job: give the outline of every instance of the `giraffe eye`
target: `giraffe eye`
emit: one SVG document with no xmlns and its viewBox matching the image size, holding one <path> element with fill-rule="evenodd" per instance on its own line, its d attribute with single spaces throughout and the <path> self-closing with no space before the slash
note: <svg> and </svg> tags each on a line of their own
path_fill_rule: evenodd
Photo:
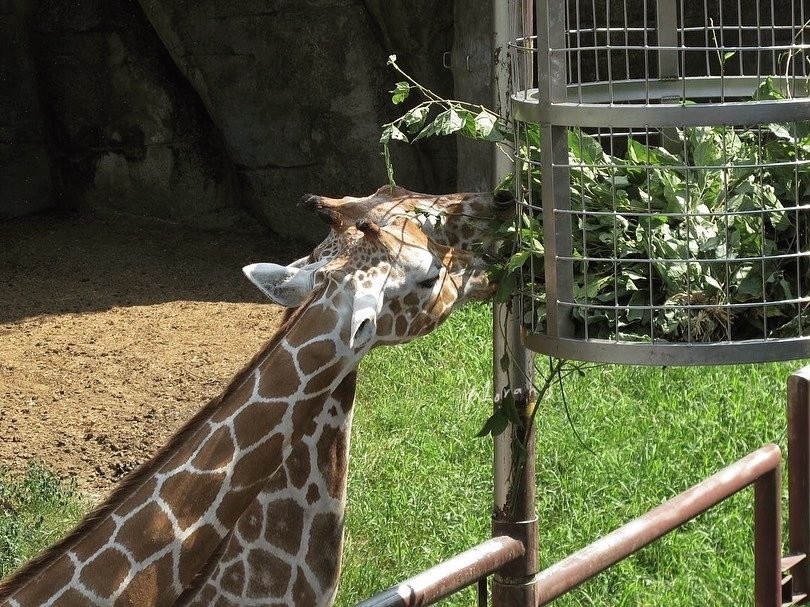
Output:
<svg viewBox="0 0 810 607">
<path fill-rule="evenodd" d="M 418 285 L 419 287 L 429 289 L 435 286 L 439 278 L 439 274 L 432 277 L 419 282 Z"/>
</svg>

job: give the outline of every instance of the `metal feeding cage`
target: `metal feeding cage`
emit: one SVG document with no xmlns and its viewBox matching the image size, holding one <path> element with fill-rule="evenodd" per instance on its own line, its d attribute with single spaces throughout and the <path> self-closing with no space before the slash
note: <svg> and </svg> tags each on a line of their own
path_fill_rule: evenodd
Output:
<svg viewBox="0 0 810 607">
<path fill-rule="evenodd" d="M 810 6 L 801 0 L 510 0 L 511 107 L 516 143 L 515 183 L 522 214 L 519 232 L 522 308 L 525 343 L 530 349 L 563 358 L 637 364 L 708 364 L 784 360 L 810 356 L 810 74 Z"/>
</svg>

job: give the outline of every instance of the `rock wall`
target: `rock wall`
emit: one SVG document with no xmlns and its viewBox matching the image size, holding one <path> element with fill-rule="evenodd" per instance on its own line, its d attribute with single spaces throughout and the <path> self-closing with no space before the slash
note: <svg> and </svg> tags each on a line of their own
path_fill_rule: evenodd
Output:
<svg viewBox="0 0 810 607">
<path fill-rule="evenodd" d="M 0 110 L 10 106 L 18 112 L 0 112 L 0 216 L 6 217 L 55 205 L 147 215 L 212 229 L 265 225 L 278 233 L 317 241 L 324 228 L 294 206 L 306 191 L 335 195 L 367 193 L 386 181 L 378 142 L 381 124 L 397 114 L 387 97 L 396 75 L 385 65 L 388 54 L 397 53 L 401 64 L 422 81 L 447 95 L 452 91 L 451 73 L 441 66 L 441 54 L 452 46 L 453 5 L 441 0 L 406 0 L 389 5 L 380 0 L 250 0 L 238 3 L 198 0 L 0 0 L 0 76 L 24 83 L 22 87 L 1 87 Z M 455 147 L 451 140 L 396 147 L 397 181 L 410 188 L 440 192 L 455 188 Z"/>
<path fill-rule="evenodd" d="M 36 18 L 31 21 L 33 47 L 54 162 L 59 176 L 59 203 L 65 206 L 150 216 L 200 227 L 246 227 L 256 223 L 235 201 L 238 195 L 236 177 L 218 132 L 190 86 L 183 79 L 136 4 L 119 0 L 36 0 L 33 7 Z"/>
<path fill-rule="evenodd" d="M 395 80 L 385 61 L 390 52 L 403 52 L 406 64 L 427 81 L 448 91 L 449 74 L 438 72 L 441 51 L 450 48 L 452 31 L 452 8 L 439 1 L 385 3 L 381 0 L 311 0 L 296 2 L 257 0 L 235 4 L 215 1 L 141 0 L 141 5 L 175 61 L 222 132 L 230 156 L 245 187 L 245 202 L 257 216 L 282 233 L 313 230 L 319 237 L 323 228 L 293 205 L 305 191 L 335 195 L 367 192 L 386 181 L 378 142 L 381 125 L 391 113 L 386 92 Z M 412 187 L 446 191 L 453 188 L 452 154 L 436 144 L 410 150 L 399 150 L 398 176 Z"/>
<path fill-rule="evenodd" d="M 41 210 L 53 205 L 53 197 L 50 166 L 41 110 L 37 93 L 37 80 L 31 52 L 31 46 L 27 24 L 28 20 L 27 7 L 22 1 L 0 1 L 0 219 L 14 217 Z"/>
</svg>

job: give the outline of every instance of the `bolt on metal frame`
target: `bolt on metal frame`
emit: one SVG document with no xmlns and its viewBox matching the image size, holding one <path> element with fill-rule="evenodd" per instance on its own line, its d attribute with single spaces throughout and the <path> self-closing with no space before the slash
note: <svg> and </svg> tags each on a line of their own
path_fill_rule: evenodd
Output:
<svg viewBox="0 0 810 607">
<path fill-rule="evenodd" d="M 526 23 L 523 0 L 511 0 L 512 110 L 516 135 L 516 182 L 522 211 L 542 224 L 542 232 L 523 239 L 542 241 L 544 257 L 532 256 L 523 271 L 525 342 L 530 349 L 561 358 L 633 364 L 722 364 L 794 359 L 810 355 L 810 191 L 803 191 L 800 177 L 810 172 L 810 154 L 798 142 L 810 119 L 810 7 L 798 0 L 628 0 L 535 0 L 534 23 Z M 742 133 L 761 151 L 772 142 L 777 125 L 786 125 L 779 135 L 792 142 L 793 156 L 778 162 L 762 153 L 752 158 L 735 158 L 733 140 Z M 651 203 L 651 183 L 662 170 L 684 182 L 681 204 L 662 208 Z M 712 128 L 722 140 L 721 158 L 699 159 L 688 138 Z M 777 170 L 793 183 L 783 185 L 789 197 L 771 205 L 764 196 L 763 176 Z M 710 211 L 694 193 L 706 174 L 723 183 L 718 206 Z M 767 240 L 780 220 L 789 222 L 796 235 L 783 250 L 769 250 Z M 679 232 L 686 246 L 671 250 L 655 249 L 653 226 Z M 756 226 L 759 250 L 742 256 L 735 240 L 740 225 Z M 628 187 L 622 158 L 630 145 L 642 156 L 635 166 L 642 182 Z M 731 279 L 744 275 L 760 280 L 759 294 L 742 293 Z M 735 175 L 746 174 L 745 188 L 755 188 L 744 205 L 735 202 Z M 718 227 L 713 247 L 708 247 L 694 235 L 710 220 Z M 607 196 L 596 201 L 586 190 L 585 178 L 592 173 Z M 679 291 L 664 299 L 661 279 L 679 273 Z M 750 100 L 766 84 L 786 98 Z M 590 157 L 586 145 L 595 140 L 606 154 Z M 640 251 L 627 250 L 625 236 L 637 239 Z M 664 168 L 651 158 L 667 153 L 669 164 Z M 777 292 L 771 284 L 786 281 Z"/>
</svg>

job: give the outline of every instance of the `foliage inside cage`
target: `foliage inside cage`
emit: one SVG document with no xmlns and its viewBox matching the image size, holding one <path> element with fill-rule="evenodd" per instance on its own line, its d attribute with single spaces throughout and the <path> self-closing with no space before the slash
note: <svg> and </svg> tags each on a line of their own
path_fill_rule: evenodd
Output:
<svg viewBox="0 0 810 607">
<path fill-rule="evenodd" d="M 572 315 L 577 335 L 603 339 L 708 342 L 807 335 L 810 330 L 806 298 L 810 284 L 808 216 L 810 205 L 810 124 L 793 122 L 758 125 L 748 128 L 720 126 L 683 127 L 671 131 L 667 145 L 651 145 L 648 139 L 628 137 L 623 156 L 610 155 L 597 138 L 579 129 L 568 130 L 571 206 L 573 297 Z M 545 320 L 542 211 L 531 205 L 521 219 L 519 264 L 523 269 L 520 290 L 528 296 L 525 323 L 542 333 Z M 519 186 L 537 202 L 541 197 L 539 125 L 528 124 L 518 156 L 525 160 Z M 756 92 L 754 99 L 779 99 L 783 96 L 768 78 Z"/>
</svg>

